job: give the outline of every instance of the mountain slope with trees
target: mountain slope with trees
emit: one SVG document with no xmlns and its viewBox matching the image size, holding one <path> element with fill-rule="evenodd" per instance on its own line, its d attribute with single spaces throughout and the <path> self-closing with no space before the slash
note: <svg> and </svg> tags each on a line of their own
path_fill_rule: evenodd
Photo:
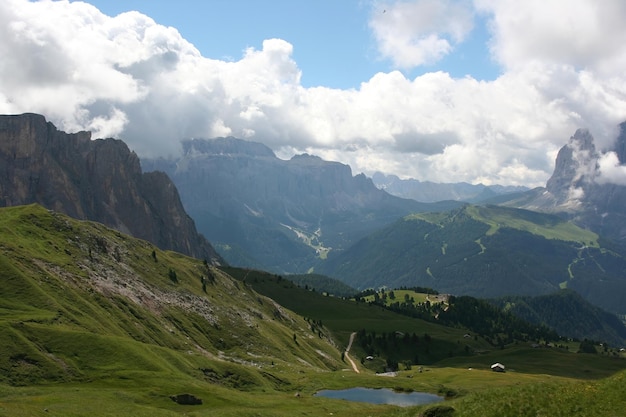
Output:
<svg viewBox="0 0 626 417">
<path fill-rule="evenodd" d="M 607 342 L 613 346 L 621 346 L 625 344 L 626 338 L 626 328 L 619 318 L 587 302 L 576 292 L 569 290 L 562 290 L 556 293 L 533 297 L 521 296 L 510 296 L 492 300 L 495 305 L 529 322 L 548 326 L 557 331 L 560 335 L 572 338 L 593 340 Z"/>
<path fill-rule="evenodd" d="M 561 288 L 571 288 L 578 292 L 587 300 L 611 312 L 623 314 L 626 303 L 626 278 L 623 274 L 626 264 L 622 249 L 594 234 L 552 215 L 494 206 L 467 206 L 460 209 L 442 213 L 418 214 L 407 217 L 363 239 L 342 254 L 330 258 L 318 272 L 340 279 L 350 285 L 360 289 L 386 286 L 391 288 L 420 286 L 433 288 L 441 292 L 487 298 L 508 295 L 535 295 L 552 293 Z"/>
</svg>

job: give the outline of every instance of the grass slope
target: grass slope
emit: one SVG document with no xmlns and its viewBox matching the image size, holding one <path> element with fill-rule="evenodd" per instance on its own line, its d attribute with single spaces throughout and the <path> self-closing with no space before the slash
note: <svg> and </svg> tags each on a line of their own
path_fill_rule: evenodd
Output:
<svg viewBox="0 0 626 417">
<path fill-rule="evenodd" d="M 189 384 L 212 383 L 241 390 L 294 388 L 292 384 L 273 374 L 277 369 L 326 371 L 340 368 L 339 352 L 324 338 L 313 336 L 305 321 L 271 300 L 256 293 L 220 271 L 197 260 L 172 252 L 161 251 L 150 244 L 108 229 L 97 223 L 76 221 L 36 205 L 0 209 L 0 330 L 0 383 L 15 387 L 52 383 L 99 383 L 103 381 L 150 380 L 178 381 L 181 391 Z"/>
<path fill-rule="evenodd" d="M 402 315 L 376 305 L 326 295 L 300 288 L 290 281 L 279 276 L 259 271 L 228 267 L 223 267 L 224 271 L 250 285 L 258 292 L 268 296 L 287 308 L 308 319 L 315 331 L 319 331 L 320 325 L 331 331 L 333 335 L 343 346 L 347 346 L 351 333 L 362 330 L 379 335 L 393 333 L 414 334 L 421 336 L 428 334 L 433 340 L 428 352 L 420 351 L 421 363 L 433 363 L 449 356 L 450 351 L 464 355 L 464 348 L 459 344 L 467 330 L 462 328 L 452 328 Z M 484 350 L 489 348 L 489 344 L 480 338 L 477 342 L 472 339 L 469 343 L 474 350 Z M 357 343 L 353 348 L 357 350 L 356 357 L 362 358 L 372 353 L 362 350 Z"/>
<path fill-rule="evenodd" d="M 357 290 L 347 285 L 339 280 L 322 275 L 312 273 L 308 274 L 289 274 L 284 277 L 301 287 L 309 289 L 313 289 L 318 292 L 324 292 L 334 296 L 345 297 L 350 297 L 357 293 Z"/>
<path fill-rule="evenodd" d="M 469 205 L 461 212 L 476 220 L 490 226 L 486 233 L 489 236 L 495 234 L 499 229 L 508 228 L 528 232 L 549 239 L 554 239 L 584 244 L 594 247 L 599 247 L 597 234 L 581 228 L 570 222 L 563 221 L 554 215 L 519 209 L 496 206 L 477 206 Z M 421 219 L 437 224 L 449 216 L 441 213 L 419 213 L 406 217 L 410 219 Z"/>
<path fill-rule="evenodd" d="M 329 343 L 328 330 L 346 335 L 359 328 L 429 331 L 437 341 L 454 341 L 462 331 L 391 314 L 383 308 L 308 292 L 270 274 L 254 283 L 254 275 L 233 277 L 200 261 L 171 252 L 164 252 L 143 241 L 133 239 L 96 223 L 79 222 L 36 206 L 0 208 L 0 416 L 21 416 L 273 416 L 311 415 L 405 417 L 418 415 L 433 406 L 400 407 L 349 402 L 315 397 L 316 390 L 359 386 L 392 388 L 403 391 L 426 391 L 449 396 L 445 404 L 456 408 L 455 416 L 521 415 L 513 413 L 529 409 L 533 415 L 590 415 L 618 415 L 624 410 L 624 362 L 599 355 L 580 355 L 554 350 L 514 348 L 490 351 L 477 356 L 452 357 L 424 368 L 401 371 L 397 378 L 382 378 L 362 367 L 360 374 L 345 370 L 339 351 Z M 187 392 L 203 399 L 203 405 L 176 405 L 168 396 Z M 306 320 L 250 288 L 265 288 L 295 310 L 301 310 Z M 484 369 L 495 360 L 506 362 L 511 372 L 496 375 Z M 560 400 L 569 401 L 563 409 Z M 315 332 L 310 327 L 317 320 Z"/>
</svg>

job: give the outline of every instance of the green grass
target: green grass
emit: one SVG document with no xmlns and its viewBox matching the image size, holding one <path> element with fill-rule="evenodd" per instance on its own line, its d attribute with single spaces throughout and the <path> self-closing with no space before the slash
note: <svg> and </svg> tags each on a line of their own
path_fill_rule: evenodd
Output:
<svg viewBox="0 0 626 417">
<path fill-rule="evenodd" d="M 439 301 L 433 301 L 435 297 L 431 295 L 424 293 L 420 293 L 413 290 L 393 289 L 395 290 L 388 290 L 385 291 L 387 295 L 384 299 L 382 296 L 382 292 L 378 293 L 381 301 L 387 306 L 395 302 L 404 303 L 407 296 L 411 299 L 412 298 L 416 304 L 423 303 L 428 300 L 432 303 L 435 303 Z M 363 298 L 367 302 L 372 302 L 375 298 L 373 294 Z M 393 299 L 389 297 L 391 291 L 395 294 Z"/>
<path fill-rule="evenodd" d="M 621 416 L 625 402 L 625 372 L 600 380 L 578 380 L 541 374 L 528 374 L 513 372 L 498 374 L 487 370 L 444 367 L 426 367 L 421 374 L 416 370 L 402 372 L 395 378 L 340 372 L 290 376 L 304 382 L 288 392 L 260 388 L 252 391 L 234 390 L 228 387 L 185 379 L 149 377 L 143 376 L 141 384 L 137 384 L 139 376 L 131 379 L 117 378 L 82 384 L 58 384 L 28 387 L 9 387 L 0 385 L 0 415 L 16 415 L 29 416 L 42 415 L 44 409 L 51 415 L 78 416 L 90 415 L 103 416 L 123 415 L 154 416 L 286 416 L 290 415 L 379 416 L 415 416 L 430 406 L 401 408 L 392 406 L 381 406 L 326 399 L 312 396 L 318 389 L 338 389 L 355 386 L 384 387 L 405 391 L 421 391 L 451 395 L 445 403 L 457 409 L 455 416 L 525 416 L 529 415 L 582 416 Z M 169 400 L 169 394 L 188 392 L 204 400 L 202 406 L 180 406 Z"/>
<path fill-rule="evenodd" d="M 133 239 L 96 223 L 76 221 L 35 206 L 0 208 L 0 416 L 307 416 L 363 416 L 414 417 L 429 406 L 404 408 L 342 401 L 313 397 L 318 390 L 364 386 L 447 394 L 457 416 L 535 415 L 616 416 L 623 412 L 626 361 L 599 355 L 576 354 L 556 349 L 532 349 L 526 346 L 514 346 L 496 351 L 480 339 L 465 341 L 462 330 L 401 316 L 378 307 L 303 290 L 270 274 L 253 274 L 246 270 L 206 268 L 201 261 L 158 249 L 143 241 Z M 394 378 L 379 377 L 363 366 L 357 375 L 339 357 L 350 333 L 363 328 L 380 333 L 393 331 L 427 333 L 433 337 L 433 361 L 420 373 L 416 365 Z M 190 393 L 204 400 L 201 406 L 180 406 L 169 399 L 170 394 Z M 472 342 L 481 354 L 448 358 L 449 348 Z M 497 375 L 487 370 L 495 360 L 506 364 L 509 372 Z M 177 283 L 168 276 L 170 269 L 176 271 Z M 350 355 L 365 355 L 356 346 Z M 211 277 L 203 291 L 201 278 Z M 223 271 L 237 275 L 236 280 Z"/>
<path fill-rule="evenodd" d="M 590 231 L 581 228 L 570 222 L 564 221 L 553 215 L 532 212 L 527 210 L 508 208 L 497 206 L 478 206 L 468 205 L 462 210 L 465 214 L 478 221 L 491 226 L 485 235 L 489 236 L 494 234 L 503 227 L 524 231 L 550 239 L 556 239 L 565 241 L 576 242 L 593 247 L 599 247 L 598 235 Z M 444 221 L 449 221 L 449 213 L 418 213 L 410 215 L 406 219 L 416 219 L 426 221 L 433 224 L 440 224 Z"/>
<path fill-rule="evenodd" d="M 598 382 L 553 381 L 548 378 L 544 381 L 531 384 L 523 384 L 473 392 L 455 403 L 458 413 L 454 415 L 462 417 L 481 415 L 486 417 L 497 416 L 509 417 L 518 416 L 534 416 L 538 415 L 555 416 L 619 416 L 623 414 L 623 408 L 626 396 L 626 374 L 624 372 Z"/>
<path fill-rule="evenodd" d="M 392 332 L 415 333 L 421 336 L 427 333 L 440 343 L 440 349 L 433 349 L 431 357 L 440 358 L 447 356 L 450 349 L 456 349 L 467 330 L 452 328 L 421 320 L 408 317 L 368 303 L 328 296 L 299 288 L 289 281 L 265 272 L 237 268 L 225 267 L 223 270 L 246 283 L 250 284 L 255 290 L 275 300 L 282 305 L 304 317 L 321 322 L 343 346 L 347 345 L 351 333 L 362 329 L 379 334 Z M 482 340 L 476 341 L 472 340 L 463 342 L 470 344 L 474 348 L 482 350 L 488 345 Z M 358 352 L 363 356 L 367 356 L 368 352 Z M 407 291 L 415 295 L 413 291 Z"/>
</svg>

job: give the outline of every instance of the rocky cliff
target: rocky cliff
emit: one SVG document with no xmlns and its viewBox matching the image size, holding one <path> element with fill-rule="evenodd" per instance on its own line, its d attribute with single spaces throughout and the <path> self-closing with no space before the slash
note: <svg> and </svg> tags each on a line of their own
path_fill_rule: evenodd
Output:
<svg viewBox="0 0 626 417">
<path fill-rule="evenodd" d="M 164 249 L 169 249 L 213 262 L 220 262 L 220 258 L 206 239 L 196 231 L 194 222 L 186 213 L 181 203 L 178 192 L 168 176 L 161 172 L 142 173 L 140 162 L 136 154 L 130 151 L 123 141 L 112 139 L 91 140 L 90 132 L 68 134 L 59 130 L 42 116 L 36 114 L 0 115 L 0 207 L 38 203 L 50 209 L 67 214 L 75 218 L 97 221 L 123 232 L 149 241 Z"/>
<path fill-rule="evenodd" d="M 601 153 L 596 149 L 592 133 L 585 129 L 579 129 L 560 150 L 556 159 L 554 172 L 544 188 L 540 188 L 528 193 L 521 198 L 507 203 L 507 205 L 539 211 L 561 213 L 579 225 L 611 239 L 626 243 L 626 214 L 623 209 L 626 205 L 626 186 L 622 185 L 623 179 L 618 181 L 605 175 L 600 168 L 601 158 L 609 152 L 614 152 L 622 168 L 626 160 L 626 123 L 621 123 L 619 134 L 611 148 Z"/>
<path fill-rule="evenodd" d="M 576 216 L 577 223 L 607 237 L 626 243 L 626 187 L 623 182 L 623 178 L 615 182 L 604 177 L 600 171 L 593 181 L 582 187 L 585 194 L 582 199 L 585 203 L 582 210 Z M 621 123 L 620 128 L 620 133 L 615 142 L 614 146 L 610 151 L 615 153 L 622 169 L 626 161 L 626 123 Z"/>
</svg>

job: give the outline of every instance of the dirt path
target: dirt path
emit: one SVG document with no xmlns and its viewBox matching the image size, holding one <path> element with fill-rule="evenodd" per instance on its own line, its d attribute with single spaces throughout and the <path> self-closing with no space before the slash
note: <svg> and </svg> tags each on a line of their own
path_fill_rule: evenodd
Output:
<svg viewBox="0 0 626 417">
<path fill-rule="evenodd" d="M 359 369 L 357 368 L 356 364 L 353 360 L 349 355 L 350 350 L 355 337 L 356 337 L 356 332 L 352 332 L 350 336 L 349 343 L 345 351 L 345 357 L 351 365 L 353 369 L 356 373 L 360 373 Z"/>
</svg>

